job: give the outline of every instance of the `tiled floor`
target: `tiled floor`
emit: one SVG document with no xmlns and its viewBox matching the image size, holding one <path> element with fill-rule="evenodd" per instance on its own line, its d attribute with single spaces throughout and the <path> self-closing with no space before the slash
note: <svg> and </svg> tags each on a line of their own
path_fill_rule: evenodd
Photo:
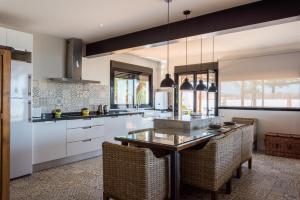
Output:
<svg viewBox="0 0 300 200">
<path fill-rule="evenodd" d="M 101 158 L 96 158 L 60 167 L 36 173 L 31 176 L 18 179 L 11 182 L 11 200 L 97 200 L 102 199 L 102 172 L 101 168 L 102 162 Z M 300 200 L 300 160 L 289 159 L 269 156 L 259 154 L 255 154 L 253 160 L 253 169 L 249 171 L 245 166 L 243 169 L 243 176 L 240 180 L 233 178 L 233 190 L 230 196 L 221 191 L 218 195 L 219 199 L 232 200 Z M 184 187 L 182 198 L 187 200 L 206 199 L 210 199 L 209 193 L 192 188 Z"/>
</svg>

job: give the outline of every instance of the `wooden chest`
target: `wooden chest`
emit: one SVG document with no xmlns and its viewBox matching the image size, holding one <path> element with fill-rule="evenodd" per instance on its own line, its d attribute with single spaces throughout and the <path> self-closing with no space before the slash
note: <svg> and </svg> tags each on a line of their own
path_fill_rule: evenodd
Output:
<svg viewBox="0 0 300 200">
<path fill-rule="evenodd" d="M 275 133 L 267 133 L 265 136 L 265 153 L 268 155 L 278 156 L 290 158 L 296 158 L 300 159 L 300 135 L 287 134 Z"/>
</svg>

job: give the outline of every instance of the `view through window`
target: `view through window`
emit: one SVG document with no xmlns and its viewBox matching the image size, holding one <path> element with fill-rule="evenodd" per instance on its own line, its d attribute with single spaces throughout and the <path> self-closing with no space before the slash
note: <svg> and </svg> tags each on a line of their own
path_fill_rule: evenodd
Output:
<svg viewBox="0 0 300 200">
<path fill-rule="evenodd" d="M 234 106 L 257 107 L 279 107 L 296 108 L 300 107 L 300 78 L 292 78 L 288 79 L 277 80 L 279 79 L 271 80 L 253 80 L 231 81 L 225 81 L 221 82 L 221 93 L 220 106 Z"/>
<path fill-rule="evenodd" d="M 133 105 L 131 106 L 138 105 L 149 105 L 150 103 L 150 75 L 141 75 L 133 73 L 117 71 L 114 71 L 114 104 L 121 105 Z"/>
<path fill-rule="evenodd" d="M 179 102 L 178 103 L 179 113 L 184 115 L 186 114 L 190 114 L 193 112 L 201 113 L 203 115 L 215 115 L 216 113 L 216 100 L 217 96 L 216 93 L 212 92 L 192 90 L 193 91 L 179 90 L 178 95 Z M 189 74 L 184 74 L 178 75 L 178 84 L 181 85 L 184 81 L 186 77 L 187 77 L 189 81 L 193 86 L 194 87 L 198 84 L 201 79 L 208 89 L 211 84 L 212 83 L 216 83 L 216 72 L 212 70 L 200 73 L 202 72 L 196 72 Z"/>
</svg>

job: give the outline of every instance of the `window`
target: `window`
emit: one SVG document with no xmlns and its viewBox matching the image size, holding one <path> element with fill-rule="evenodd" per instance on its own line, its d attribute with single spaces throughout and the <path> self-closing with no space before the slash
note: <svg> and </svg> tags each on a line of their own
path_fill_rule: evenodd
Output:
<svg viewBox="0 0 300 200">
<path fill-rule="evenodd" d="M 194 109 L 194 91 L 179 91 L 179 106 L 180 104 L 179 112 L 183 114 L 190 114 Z M 179 85 L 181 85 L 186 77 L 188 78 L 190 83 L 194 86 L 194 80 L 193 75 L 180 75 L 179 78 Z"/>
<path fill-rule="evenodd" d="M 130 65 L 130 64 L 113 61 L 111 68 L 111 108 L 119 108 L 123 106 L 130 107 L 140 106 L 141 107 L 146 107 L 151 106 L 152 100 L 151 102 L 152 94 L 152 69 L 148 70 L 148 71 L 143 68 L 145 67 L 141 67 L 134 65 Z"/>
<path fill-rule="evenodd" d="M 221 106 L 234 106 L 257 107 L 268 107 L 291 108 L 295 108 L 300 107 L 300 78 L 294 78 L 296 79 L 274 80 L 256 80 L 234 81 L 229 81 L 221 82 Z"/>
<path fill-rule="evenodd" d="M 220 62 L 220 106 L 235 107 L 250 107 L 257 108 L 255 107 L 272 108 L 300 108 L 300 72 L 299 61 L 300 53 L 290 53 L 288 54 L 282 54 L 266 56 L 229 61 Z"/>
<path fill-rule="evenodd" d="M 297 79 L 274 80 L 268 80 L 263 82 L 264 92 L 263 105 L 266 107 L 287 107 L 291 108 L 296 107 L 300 107 L 300 78 L 295 78 Z"/>
<path fill-rule="evenodd" d="M 208 115 L 212 116 L 214 115 L 218 115 L 217 105 L 218 93 L 203 91 L 192 90 L 192 91 L 183 91 L 179 89 L 180 86 L 183 82 L 186 77 L 187 77 L 189 81 L 194 87 L 198 84 L 201 79 L 208 89 L 212 82 L 218 85 L 217 75 L 218 73 L 218 67 L 217 63 L 206 63 L 201 65 L 200 64 L 190 65 L 188 67 L 189 70 L 187 75 L 185 66 L 175 66 L 175 81 L 178 86 L 175 92 L 175 113 L 181 115 L 189 114 L 193 112 L 201 113 L 203 115 Z"/>
</svg>

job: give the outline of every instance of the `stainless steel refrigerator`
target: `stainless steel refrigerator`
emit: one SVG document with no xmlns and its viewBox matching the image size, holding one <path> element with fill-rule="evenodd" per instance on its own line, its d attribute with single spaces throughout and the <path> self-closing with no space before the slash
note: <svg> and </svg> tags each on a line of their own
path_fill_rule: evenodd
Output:
<svg viewBox="0 0 300 200">
<path fill-rule="evenodd" d="M 10 101 L 11 109 L 11 114 L 10 121 L 11 119 L 10 132 L 10 179 L 26 175 L 32 173 L 32 134 L 31 111 L 31 106 L 32 64 L 22 61 L 12 60 L 11 67 L 11 103 Z"/>
</svg>

